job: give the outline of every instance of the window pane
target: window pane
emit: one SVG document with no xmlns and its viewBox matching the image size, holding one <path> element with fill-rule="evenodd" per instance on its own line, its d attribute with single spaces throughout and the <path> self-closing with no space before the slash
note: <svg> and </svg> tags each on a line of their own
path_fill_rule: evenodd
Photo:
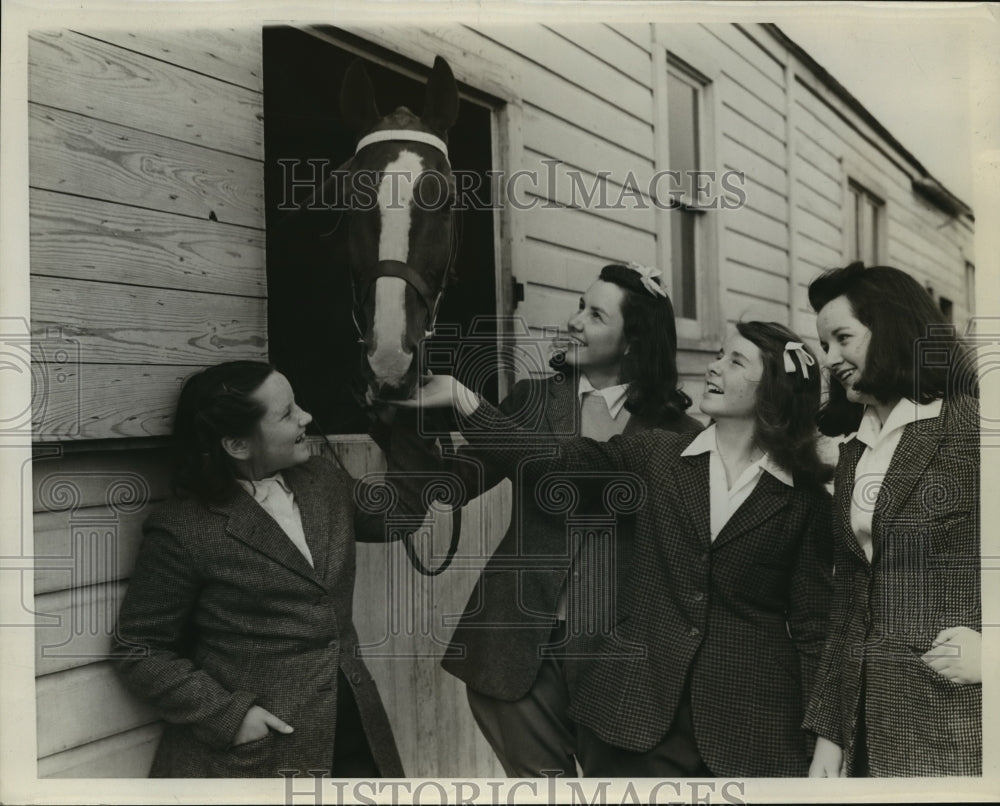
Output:
<svg viewBox="0 0 1000 806">
<path fill-rule="evenodd" d="M 689 200 L 693 197 L 689 173 L 699 168 L 698 135 L 699 125 L 697 100 L 697 89 L 673 74 L 668 72 L 667 92 L 668 109 L 669 168 L 673 171 L 681 172 L 681 185 Z"/>
<path fill-rule="evenodd" d="M 669 212 L 671 223 L 672 279 L 672 300 L 676 317 L 697 319 L 695 257 L 695 235 L 696 219 L 699 214 L 683 208 L 676 208 Z"/>
</svg>

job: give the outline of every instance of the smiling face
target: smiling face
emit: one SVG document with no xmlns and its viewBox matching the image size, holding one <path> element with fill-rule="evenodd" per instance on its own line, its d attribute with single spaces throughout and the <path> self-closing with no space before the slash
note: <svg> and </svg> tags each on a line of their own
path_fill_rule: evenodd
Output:
<svg viewBox="0 0 1000 806">
<path fill-rule="evenodd" d="M 566 353 L 566 363 L 575 367 L 594 382 L 595 376 L 606 375 L 617 379 L 626 344 L 624 336 L 624 319 L 621 306 L 625 292 L 616 284 L 598 280 L 590 286 L 580 299 L 578 311 L 566 322 L 572 348 Z"/>
<path fill-rule="evenodd" d="M 876 402 L 871 396 L 855 390 L 854 386 L 863 375 L 871 336 L 871 330 L 857 319 L 850 301 L 844 296 L 839 296 L 827 303 L 817 314 L 817 330 L 823 354 L 822 363 L 829 370 L 831 379 L 843 385 L 848 400 L 855 403 L 872 404 Z"/>
<path fill-rule="evenodd" d="M 242 467 L 246 469 L 250 478 L 264 478 L 284 469 L 307 461 L 310 455 L 305 439 L 305 428 L 313 418 L 296 404 L 291 386 L 281 373 L 273 372 L 250 397 L 263 407 L 264 413 L 250 437 L 245 440 L 246 455 L 241 460 Z"/>
<path fill-rule="evenodd" d="M 699 410 L 716 420 L 727 418 L 753 420 L 755 411 L 757 391 L 764 372 L 763 360 L 760 350 L 755 344 L 737 333 L 732 333 L 718 353 L 716 360 L 709 364 L 705 376 L 706 385 Z"/>
</svg>

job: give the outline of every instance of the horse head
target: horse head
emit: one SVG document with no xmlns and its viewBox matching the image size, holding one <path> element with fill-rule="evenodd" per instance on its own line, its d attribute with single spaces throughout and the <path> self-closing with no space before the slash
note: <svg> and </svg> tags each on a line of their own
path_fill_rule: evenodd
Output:
<svg viewBox="0 0 1000 806">
<path fill-rule="evenodd" d="M 361 60 L 355 61 L 346 72 L 340 99 L 342 116 L 360 137 L 347 177 L 349 208 L 348 254 L 351 265 L 355 322 L 365 349 L 364 372 L 370 398 L 395 399 L 410 397 L 417 383 L 417 350 L 422 339 L 433 332 L 437 307 L 448 278 L 453 250 L 452 207 L 454 188 L 447 148 L 447 133 L 458 117 L 458 91 L 452 72 L 445 60 L 437 56 L 427 87 L 423 111 L 419 117 L 403 106 L 383 118 L 377 110 L 372 84 Z"/>
</svg>

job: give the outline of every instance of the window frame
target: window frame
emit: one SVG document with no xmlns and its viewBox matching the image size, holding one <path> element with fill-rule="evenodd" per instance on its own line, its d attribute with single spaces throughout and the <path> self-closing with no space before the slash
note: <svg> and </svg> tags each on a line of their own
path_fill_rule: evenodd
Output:
<svg viewBox="0 0 1000 806">
<path fill-rule="evenodd" d="M 695 66 L 692 62 L 703 63 L 696 53 L 683 53 L 684 47 L 661 26 L 657 24 L 654 51 L 654 162 L 656 172 L 673 170 L 670 160 L 670 130 L 668 85 L 670 74 L 697 90 L 697 124 L 696 141 L 699 163 L 696 170 L 708 170 L 708 166 L 715 166 L 718 149 L 717 107 L 718 99 L 710 73 Z M 675 312 L 679 348 L 696 350 L 715 349 L 721 336 L 721 314 L 718 269 L 718 216 L 714 210 L 689 206 L 693 200 L 682 198 L 682 204 L 695 215 L 694 293 L 696 309 L 695 317 L 684 317 Z M 664 273 L 663 281 L 673 301 L 678 297 L 674 284 L 672 220 L 673 209 L 658 208 L 656 221 L 657 261 Z"/>
<path fill-rule="evenodd" d="M 843 216 L 842 239 L 842 254 L 845 265 L 860 259 L 868 266 L 881 264 L 887 261 L 889 217 L 888 212 L 890 202 L 884 186 L 860 166 L 849 161 L 842 162 L 842 206 Z M 872 219 L 875 229 L 873 240 L 874 259 L 868 261 L 863 255 L 855 254 L 857 231 L 857 217 L 855 212 L 859 201 L 869 204 L 873 214 Z"/>
</svg>

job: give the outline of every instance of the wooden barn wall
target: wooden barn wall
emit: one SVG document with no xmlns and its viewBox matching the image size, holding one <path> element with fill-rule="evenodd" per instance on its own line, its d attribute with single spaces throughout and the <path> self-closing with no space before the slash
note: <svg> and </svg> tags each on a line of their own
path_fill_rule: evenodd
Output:
<svg viewBox="0 0 1000 806">
<path fill-rule="evenodd" d="M 156 436 L 169 433 L 169 404 L 182 378 L 198 367 L 229 359 L 266 357 L 266 283 L 264 262 L 263 149 L 260 30 L 159 33 L 36 31 L 29 35 L 29 129 L 32 328 L 36 335 L 54 332 L 75 344 L 71 382 L 51 385 L 38 432 L 40 439 Z"/>
</svg>

